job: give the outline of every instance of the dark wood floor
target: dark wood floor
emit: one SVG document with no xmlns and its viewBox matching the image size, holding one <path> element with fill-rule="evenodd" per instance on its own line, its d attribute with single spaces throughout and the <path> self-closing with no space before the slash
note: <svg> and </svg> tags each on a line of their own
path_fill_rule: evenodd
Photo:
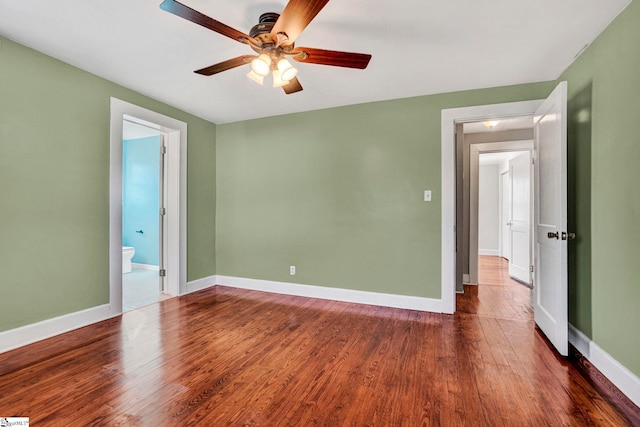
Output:
<svg viewBox="0 0 640 427">
<path fill-rule="evenodd" d="M 160 302 L 113 319 L 0 355 L 0 416 L 29 416 L 33 426 L 84 426 L 88 425 L 129 426 L 187 425 L 338 426 L 364 425 L 377 426 L 463 425 L 476 426 L 546 426 L 630 425 L 567 361 L 555 356 L 535 329 L 528 305 L 528 288 L 504 279 L 501 265 L 481 261 L 480 285 L 457 297 L 459 310 L 454 316 L 286 296 L 219 287 Z"/>
<path fill-rule="evenodd" d="M 489 256 L 479 256 L 478 271 L 478 278 L 479 286 L 465 285 L 464 295 L 458 295 L 457 302 L 457 312 L 462 313 L 475 314 L 483 316 L 526 321 L 532 321 L 533 313 L 530 308 L 530 289 L 509 277 L 508 270 L 508 261 L 501 257 Z"/>
</svg>

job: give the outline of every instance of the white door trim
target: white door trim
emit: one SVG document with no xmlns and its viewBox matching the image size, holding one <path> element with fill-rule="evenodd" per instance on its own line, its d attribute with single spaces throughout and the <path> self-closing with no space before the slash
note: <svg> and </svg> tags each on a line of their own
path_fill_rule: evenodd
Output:
<svg viewBox="0 0 640 427">
<path fill-rule="evenodd" d="M 441 290 L 442 312 L 447 313 L 455 313 L 455 257 L 456 253 L 455 236 L 456 211 L 455 206 L 456 189 L 455 185 L 456 179 L 455 168 L 456 164 L 455 147 L 455 127 L 456 123 L 474 122 L 499 117 L 526 115 L 533 115 L 543 100 L 528 101 L 500 104 L 467 107 L 441 110 L 441 185 L 442 198 L 441 215 Z"/>
<path fill-rule="evenodd" d="M 126 115 L 128 120 L 132 120 L 158 130 L 166 135 L 167 157 L 167 227 L 167 274 L 166 278 L 167 292 L 172 295 L 181 295 L 186 293 L 186 226 L 187 124 L 178 120 L 112 97 L 111 102 L 110 134 L 109 223 L 109 264 L 110 306 L 112 314 L 122 313 L 122 143 L 122 122 Z"/>
<path fill-rule="evenodd" d="M 508 232 L 507 227 L 507 218 L 505 218 L 505 213 L 504 211 L 507 204 L 508 200 L 505 200 L 504 193 L 506 185 L 504 181 L 509 179 L 509 171 L 505 171 L 503 172 L 499 172 L 499 217 L 500 224 L 499 231 L 499 257 L 507 258 L 508 253 L 506 249 L 506 245 L 504 243 L 505 238 Z"/>
</svg>

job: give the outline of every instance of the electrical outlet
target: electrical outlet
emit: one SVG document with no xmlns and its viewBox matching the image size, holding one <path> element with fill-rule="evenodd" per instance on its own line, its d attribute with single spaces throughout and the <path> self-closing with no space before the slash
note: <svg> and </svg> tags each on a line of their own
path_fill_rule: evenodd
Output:
<svg viewBox="0 0 640 427">
<path fill-rule="evenodd" d="M 295 275 L 296 273 L 296 267 L 292 265 L 291 267 L 290 265 L 290 275 Z"/>
</svg>

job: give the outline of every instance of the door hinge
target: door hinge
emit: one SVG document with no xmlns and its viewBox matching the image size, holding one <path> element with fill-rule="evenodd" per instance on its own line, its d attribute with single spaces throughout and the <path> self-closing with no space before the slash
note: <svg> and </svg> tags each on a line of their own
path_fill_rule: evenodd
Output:
<svg viewBox="0 0 640 427">
<path fill-rule="evenodd" d="M 534 267 L 532 264 L 530 267 L 530 272 L 533 273 L 534 271 Z"/>
<path fill-rule="evenodd" d="M 160 153 L 162 154 L 166 154 L 166 146 L 161 146 L 160 149 Z"/>
<path fill-rule="evenodd" d="M 159 272 L 159 276 L 161 277 L 165 277 L 166 275 L 166 270 L 164 269 L 160 269 Z"/>
<path fill-rule="evenodd" d="M 163 207 L 159 209 L 159 215 L 163 216 L 166 215 L 166 209 Z"/>
</svg>

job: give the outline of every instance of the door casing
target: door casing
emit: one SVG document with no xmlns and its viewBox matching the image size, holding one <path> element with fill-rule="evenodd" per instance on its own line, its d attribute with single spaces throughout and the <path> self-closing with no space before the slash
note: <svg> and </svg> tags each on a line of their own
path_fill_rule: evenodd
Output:
<svg viewBox="0 0 640 427">
<path fill-rule="evenodd" d="M 165 237 L 167 242 L 166 265 L 166 292 L 171 295 L 181 295 L 186 293 L 186 228 L 187 124 L 175 119 L 133 104 L 111 97 L 110 135 L 109 222 L 109 255 L 110 315 L 122 314 L 122 135 L 123 119 L 133 120 L 166 134 L 165 144 L 167 148 L 167 172 L 166 200 L 167 212 Z"/>
<path fill-rule="evenodd" d="M 509 259 L 509 250 L 508 227 L 507 223 L 510 216 L 509 210 L 510 200 L 509 192 L 510 194 L 509 171 L 500 173 L 499 190 L 500 221 L 499 234 L 499 248 L 500 256 L 506 259 Z"/>
</svg>

